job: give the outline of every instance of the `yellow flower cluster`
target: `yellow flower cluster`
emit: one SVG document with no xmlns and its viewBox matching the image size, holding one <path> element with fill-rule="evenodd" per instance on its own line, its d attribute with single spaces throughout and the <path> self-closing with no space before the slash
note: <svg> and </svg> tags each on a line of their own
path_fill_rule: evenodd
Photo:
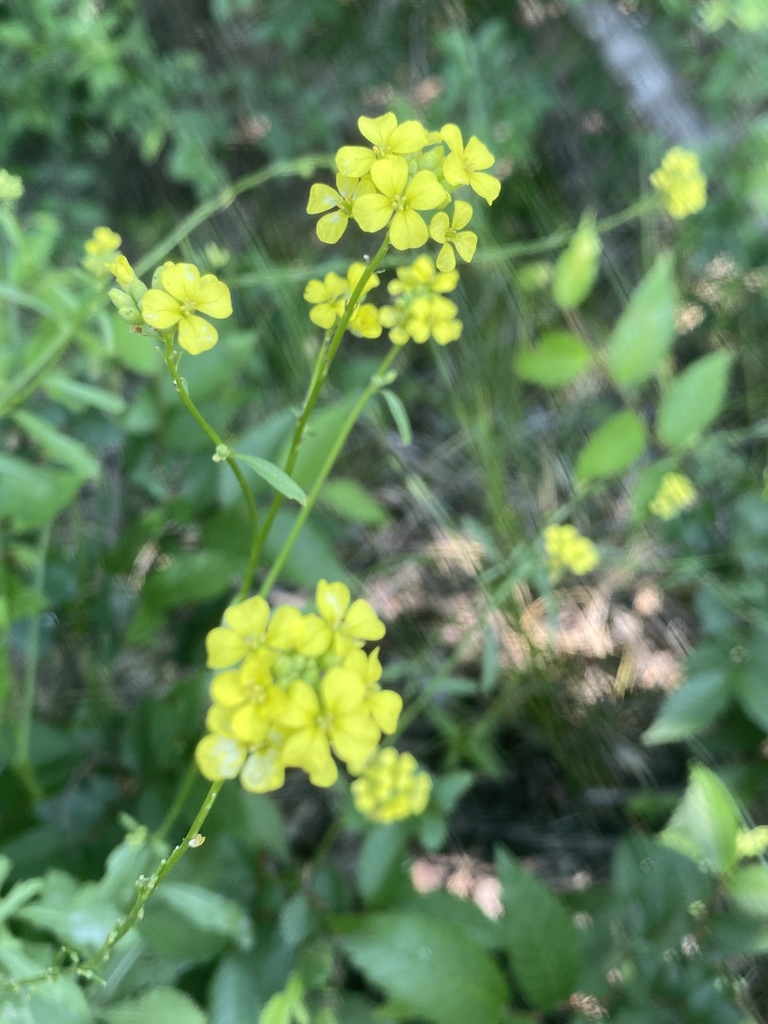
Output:
<svg viewBox="0 0 768 1024">
<path fill-rule="evenodd" d="M 668 472 L 663 475 L 659 488 L 654 498 L 649 504 L 650 511 L 655 515 L 665 520 L 671 520 L 695 503 L 698 495 L 692 481 L 685 475 L 675 472 Z"/>
<path fill-rule="evenodd" d="M 229 288 L 212 274 L 202 275 L 194 264 L 166 262 L 155 271 L 150 290 L 141 282 L 126 257 L 116 251 L 121 241 L 120 237 L 106 228 L 96 228 L 93 239 L 85 246 L 116 242 L 106 256 L 101 255 L 102 264 L 115 278 L 120 287 L 110 290 L 109 297 L 122 317 L 135 326 L 146 325 L 160 332 L 174 330 L 179 345 L 194 356 L 211 348 L 218 342 L 218 331 L 198 313 L 218 319 L 226 318 L 233 313 Z M 111 240 L 105 235 L 97 239 L 97 232 L 110 232 Z"/>
<path fill-rule="evenodd" d="M 475 233 L 464 230 L 472 215 L 471 206 L 466 202 L 455 203 L 450 219 L 444 211 L 457 188 L 467 185 L 490 204 L 497 198 L 500 188 L 499 180 L 486 172 L 494 164 L 494 158 L 485 145 L 473 136 L 465 145 L 459 127 L 448 123 L 438 132 L 429 132 L 416 120 L 399 123 L 394 113 L 389 112 L 377 118 L 359 117 L 358 128 L 370 146 L 344 146 L 336 153 L 336 188 L 321 184 L 311 185 L 307 213 L 321 215 L 316 229 L 320 240 L 332 245 L 342 237 L 351 219 L 364 231 L 374 233 L 388 227 L 391 244 L 398 250 L 421 248 L 430 237 L 442 244 L 437 265 L 443 271 L 455 267 L 454 248 L 467 263 L 473 258 L 477 240 Z M 433 213 L 428 225 L 423 214 Z"/>
<path fill-rule="evenodd" d="M 432 338 L 442 346 L 459 338 L 463 325 L 457 317 L 458 306 L 444 295 L 455 289 L 458 283 L 458 271 L 439 272 L 430 257 L 422 254 L 410 266 L 398 268 L 396 280 L 391 281 L 388 286 L 389 293 L 394 299 L 394 303 L 379 309 L 379 321 L 388 331 L 390 340 L 396 345 L 402 345 L 411 340 L 421 344 Z"/>
<path fill-rule="evenodd" d="M 308 282 L 304 292 L 304 299 L 312 304 L 309 315 L 311 321 L 325 330 L 330 330 L 341 318 L 351 297 L 353 291 L 365 270 L 365 263 L 355 262 L 349 266 L 346 277 L 342 277 L 334 272 L 328 273 L 323 280 L 313 279 Z M 356 305 L 347 327 L 355 335 L 368 338 L 378 338 L 382 330 L 376 307 L 368 302 Z M 379 284 L 379 276 L 373 273 L 363 286 L 362 297 Z"/>
<path fill-rule="evenodd" d="M 352 782 L 351 787 L 355 805 L 359 812 L 373 822 L 385 824 L 423 813 L 428 803 L 432 787 L 432 781 L 428 773 L 420 770 L 417 762 L 411 753 L 399 753 L 393 748 L 384 748 L 373 756 L 365 766 L 359 778 Z"/>
<path fill-rule="evenodd" d="M 394 733 L 403 703 L 398 693 L 380 688 L 381 669 L 378 647 L 366 654 L 364 643 L 382 639 L 386 629 L 366 600 L 352 600 L 346 584 L 319 581 L 315 594 L 316 613 L 303 613 L 290 605 L 271 609 L 265 598 L 256 596 L 226 610 L 222 626 L 211 630 L 206 640 L 208 666 L 216 671 L 210 686 L 212 702 L 206 721 L 208 733 L 196 747 L 196 761 L 203 776 L 212 781 L 239 777 L 244 789 L 261 794 L 282 787 L 287 767 L 303 768 L 315 786 L 329 787 L 339 776 L 334 754 L 354 774 L 361 770 L 379 745 L 382 735 Z"/>
<path fill-rule="evenodd" d="M 598 565 L 600 558 L 598 550 L 592 541 L 585 537 L 571 524 L 558 525 L 553 523 L 544 529 L 544 545 L 552 578 L 557 580 L 565 570 L 578 575 L 585 575 Z"/>
<path fill-rule="evenodd" d="M 97 276 L 105 276 L 109 271 L 107 264 L 116 258 L 122 239 L 120 235 L 105 226 L 100 226 L 95 228 L 90 239 L 84 243 L 85 257 L 82 262 L 83 267 L 91 273 Z"/>
<path fill-rule="evenodd" d="M 707 198 L 707 179 L 701 170 L 697 153 L 678 147 L 673 147 L 665 155 L 660 166 L 650 176 L 651 185 L 661 194 L 665 207 L 671 216 L 680 220 L 705 208 Z"/>
</svg>

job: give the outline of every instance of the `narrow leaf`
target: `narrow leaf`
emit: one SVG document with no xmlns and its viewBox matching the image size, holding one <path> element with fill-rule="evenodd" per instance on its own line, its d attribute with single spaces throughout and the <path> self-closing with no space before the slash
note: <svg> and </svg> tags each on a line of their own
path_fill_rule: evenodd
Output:
<svg viewBox="0 0 768 1024">
<path fill-rule="evenodd" d="M 736 857 L 737 837 L 740 828 L 741 818 L 736 802 L 727 787 L 715 773 L 702 765 L 694 765 L 691 770 L 689 784 L 682 800 L 660 837 L 665 844 L 704 866 L 708 870 L 716 874 L 725 874 L 733 865 Z"/>
<path fill-rule="evenodd" d="M 717 418 L 724 404 L 731 358 L 730 354 L 721 350 L 698 359 L 673 380 L 661 401 L 656 422 L 656 432 L 659 440 L 669 448 L 691 443 Z"/>
<path fill-rule="evenodd" d="M 600 478 L 606 478 L 619 475 L 641 456 L 645 450 L 647 442 L 645 425 L 640 417 L 632 411 L 623 411 L 613 415 L 594 433 L 578 456 L 575 471 L 577 478 L 583 482 Z"/>
<path fill-rule="evenodd" d="M 403 445 L 407 447 L 412 443 L 412 429 L 408 415 L 404 405 L 398 395 L 389 389 L 383 389 L 377 393 L 385 400 L 401 439 Z"/>
<path fill-rule="evenodd" d="M 595 215 L 591 212 L 585 212 L 568 245 L 557 260 L 553 283 L 553 298 L 560 308 L 565 310 L 574 308 L 581 304 L 591 291 L 597 278 L 602 245 L 596 229 Z"/>
<path fill-rule="evenodd" d="M 46 380 L 44 385 L 45 389 L 50 396 L 74 411 L 79 411 L 90 407 L 99 409 L 103 412 L 118 415 L 126 409 L 126 402 L 122 397 L 100 387 L 74 380 L 62 374 L 53 374 Z"/>
<path fill-rule="evenodd" d="M 673 260 L 670 252 L 659 255 L 649 271 L 631 295 L 629 302 L 619 319 L 609 340 L 609 372 L 616 385 L 639 384 L 651 377 L 668 351 L 675 337 L 675 319 L 677 292 L 673 271 Z"/>
<path fill-rule="evenodd" d="M 297 501 L 300 505 L 305 506 L 307 501 L 307 497 L 303 489 L 289 476 L 275 464 L 267 460 L 257 457 L 239 453 L 233 453 L 235 459 L 247 465 L 272 487 L 287 498 Z"/>
<path fill-rule="evenodd" d="M 61 433 L 48 421 L 25 410 L 20 410 L 13 415 L 14 420 L 30 438 L 36 442 L 51 461 L 70 468 L 84 480 L 94 480 L 100 476 L 100 463 L 82 443 Z"/>
</svg>

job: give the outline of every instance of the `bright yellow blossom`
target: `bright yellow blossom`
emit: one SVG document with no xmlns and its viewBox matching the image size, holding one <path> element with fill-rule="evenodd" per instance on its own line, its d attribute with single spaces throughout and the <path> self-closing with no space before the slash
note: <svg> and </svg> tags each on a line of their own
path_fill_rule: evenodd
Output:
<svg viewBox="0 0 768 1024">
<path fill-rule="evenodd" d="M 323 214 L 315 227 L 319 239 L 328 244 L 333 244 L 341 238 L 346 230 L 355 200 L 376 190 L 369 176 L 360 179 L 337 173 L 336 180 L 336 190 L 327 185 L 315 183 L 311 186 L 307 209 L 308 214 Z"/>
<path fill-rule="evenodd" d="M 437 210 L 443 203 L 448 195 L 432 171 L 419 171 L 410 179 L 407 161 L 398 155 L 378 160 L 369 171 L 377 192 L 362 196 L 353 204 L 353 217 L 364 232 L 377 232 L 389 224 L 391 244 L 397 249 L 402 250 L 419 247 L 425 244 L 429 236 L 427 225 L 418 211 Z"/>
<path fill-rule="evenodd" d="M 707 179 L 701 170 L 697 154 L 681 147 L 673 147 L 665 155 L 660 166 L 650 176 L 651 185 L 661 194 L 665 207 L 671 216 L 677 219 L 682 219 L 703 209 L 707 200 Z"/>
<path fill-rule="evenodd" d="M 577 575 L 585 575 L 598 565 L 600 558 L 598 550 L 591 540 L 582 536 L 572 524 L 559 525 L 553 524 L 546 527 L 544 531 L 544 544 L 551 575 L 556 580 L 566 569 Z"/>
<path fill-rule="evenodd" d="M 83 267 L 94 275 L 103 275 L 108 272 L 107 265 L 110 261 L 115 259 L 122 240 L 120 235 L 105 226 L 99 226 L 93 230 L 91 238 L 84 243 L 86 255 L 82 262 Z"/>
<path fill-rule="evenodd" d="M 451 151 L 444 161 L 443 172 L 447 182 L 455 187 L 467 184 L 490 205 L 498 197 L 501 186 L 499 180 L 485 171 L 493 165 L 494 157 L 483 143 L 473 135 L 465 147 L 460 129 L 455 124 L 445 124 L 441 130 L 441 136 Z"/>
<path fill-rule="evenodd" d="M 436 261 L 437 270 L 448 272 L 455 269 L 456 261 L 452 246 L 465 262 L 470 263 L 477 247 L 477 236 L 474 232 L 461 230 L 471 221 L 472 211 L 471 204 L 458 200 L 454 204 L 453 217 L 449 220 L 447 213 L 440 211 L 433 216 L 430 225 L 430 236 L 442 246 Z"/>
<path fill-rule="evenodd" d="M 220 320 L 231 315 L 232 307 L 229 288 L 212 274 L 202 275 L 194 264 L 165 262 L 159 273 L 160 288 L 152 288 L 144 296 L 141 302 L 141 309 L 146 323 L 161 332 L 177 327 L 179 345 L 193 355 L 201 353 L 213 347 L 219 338 L 215 327 L 196 313 L 202 313 Z"/>
<path fill-rule="evenodd" d="M 395 280 L 390 281 L 388 288 L 389 295 L 398 296 L 408 292 L 445 294 L 454 290 L 458 284 L 459 278 L 458 271 L 438 272 L 433 261 L 429 256 L 422 254 L 410 265 L 397 268 Z"/>
<path fill-rule="evenodd" d="M 357 146 L 345 146 L 338 150 L 336 157 L 336 163 L 341 174 L 355 178 L 360 178 L 369 173 L 376 161 L 394 155 L 406 155 L 414 153 L 423 148 L 428 142 L 427 133 L 421 124 L 413 119 L 399 124 L 394 113 L 388 112 L 377 118 L 370 118 L 362 116 L 358 119 L 358 127 L 362 135 L 372 144 L 372 148 Z"/>
<path fill-rule="evenodd" d="M 308 282 L 303 293 L 304 299 L 311 304 L 309 315 L 311 321 L 318 326 L 325 330 L 330 330 L 343 314 L 345 303 L 344 299 L 347 283 L 345 279 L 332 271 L 325 275 L 324 280 L 313 279 Z"/>
<path fill-rule="evenodd" d="M 393 748 L 386 748 L 378 752 L 364 768 L 360 777 L 353 781 L 350 787 L 357 810 L 372 822 L 385 824 L 423 813 L 427 806 L 432 788 L 432 781 L 428 773 L 421 771 L 414 757 L 409 753 L 400 754 Z"/>
<path fill-rule="evenodd" d="M 332 630 L 334 647 L 337 653 L 344 655 L 364 642 L 380 640 L 385 634 L 385 627 L 368 602 L 362 599 L 351 602 L 351 595 L 348 587 L 342 582 L 329 583 L 321 579 L 317 585 L 315 601 L 319 614 Z"/>
<path fill-rule="evenodd" d="M 665 520 L 671 520 L 693 505 L 698 497 L 696 489 L 690 479 L 685 475 L 675 472 L 668 472 L 663 475 L 658 491 L 649 505 L 650 511 L 655 515 Z"/>
</svg>

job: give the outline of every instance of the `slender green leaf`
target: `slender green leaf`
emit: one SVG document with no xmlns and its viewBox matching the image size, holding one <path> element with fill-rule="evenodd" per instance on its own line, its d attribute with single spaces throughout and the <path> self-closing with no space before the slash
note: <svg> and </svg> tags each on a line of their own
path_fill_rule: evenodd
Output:
<svg viewBox="0 0 768 1024">
<path fill-rule="evenodd" d="M 106 413 L 118 415 L 126 409 L 126 402 L 122 397 L 103 388 L 71 379 L 63 374 L 53 374 L 44 383 L 45 390 L 53 398 L 74 411 L 81 411 L 86 408 L 96 408 Z"/>
<path fill-rule="evenodd" d="M 275 464 L 265 459 L 236 452 L 232 454 L 236 460 L 243 463 L 253 470 L 272 487 L 287 498 L 297 501 L 302 506 L 306 505 L 307 497 L 303 489 L 289 476 Z"/>
<path fill-rule="evenodd" d="M 544 386 L 554 387 L 567 385 L 580 376 L 593 362 L 591 351 L 584 341 L 575 334 L 565 331 L 552 331 L 542 336 L 538 344 L 532 348 L 520 351 L 515 360 L 514 370 L 523 380 Z"/>
<path fill-rule="evenodd" d="M 355 965 L 371 983 L 379 988 L 408 1014 L 439 1024 L 461 1024 L 497 1021 L 507 998 L 506 984 L 493 959 L 470 937 L 453 923 L 415 913 L 382 913 L 361 917 L 351 931 L 339 937 L 341 944 Z"/>
<path fill-rule="evenodd" d="M 574 308 L 581 304 L 591 291 L 597 278 L 602 244 L 596 229 L 595 215 L 591 212 L 585 212 L 567 247 L 561 254 L 556 263 L 552 290 L 554 300 L 560 308 L 566 310 Z"/>
<path fill-rule="evenodd" d="M 412 443 L 412 429 L 409 417 L 406 409 L 402 401 L 396 393 L 387 388 L 378 392 L 386 403 L 399 434 L 403 445 L 407 447 Z"/>
<path fill-rule="evenodd" d="M 701 864 L 708 870 L 716 874 L 724 874 L 732 867 L 736 858 L 737 838 L 741 822 L 741 816 L 735 801 L 727 787 L 715 773 L 702 765 L 695 765 L 691 770 L 689 784 L 682 800 L 660 837 L 665 844 Z"/>
<path fill-rule="evenodd" d="M 646 428 L 641 418 L 633 411 L 622 411 L 611 416 L 592 436 L 579 454 L 575 469 L 576 476 L 581 482 L 620 475 L 646 450 L 647 441 Z"/>
<path fill-rule="evenodd" d="M 731 360 L 731 354 L 721 350 L 698 359 L 673 379 L 661 402 L 656 422 L 656 432 L 661 443 L 670 448 L 691 443 L 718 417 L 724 404 Z"/>
<path fill-rule="evenodd" d="M 526 1000 L 537 1009 L 548 1010 L 569 997 L 575 989 L 580 969 L 580 947 L 577 933 L 569 915 L 546 885 L 523 870 L 518 863 L 503 850 L 498 850 L 496 857 L 497 873 L 502 884 L 505 913 L 499 924 L 502 932 L 503 942 L 511 963 L 515 980 Z"/>
<path fill-rule="evenodd" d="M 347 521 L 366 526 L 378 527 L 387 523 L 390 518 L 386 510 L 363 485 L 351 478 L 336 477 L 326 482 L 322 489 L 320 496 L 321 503 Z"/>
<path fill-rule="evenodd" d="M 610 375 L 617 385 L 639 384 L 651 377 L 669 350 L 675 337 L 675 321 L 677 294 L 671 253 L 662 253 L 632 294 L 612 333 L 608 347 Z"/>
<path fill-rule="evenodd" d="M 84 480 L 95 480 L 100 476 L 101 468 L 98 459 L 80 442 L 63 434 L 48 421 L 25 410 L 19 410 L 13 416 L 15 421 L 30 438 L 36 442 L 51 461 L 70 468 Z"/>
</svg>

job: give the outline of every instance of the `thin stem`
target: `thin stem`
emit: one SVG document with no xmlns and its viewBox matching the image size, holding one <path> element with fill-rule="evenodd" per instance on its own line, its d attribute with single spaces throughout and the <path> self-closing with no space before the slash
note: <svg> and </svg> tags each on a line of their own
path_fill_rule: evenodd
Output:
<svg viewBox="0 0 768 1024">
<path fill-rule="evenodd" d="M 91 956 L 85 960 L 62 967 L 54 967 L 29 977 L 3 983 L 0 987 L 0 995 L 48 981 L 54 981 L 65 975 L 75 974 L 87 980 L 92 979 L 100 966 L 108 960 L 116 944 L 142 919 L 145 905 L 160 884 L 191 846 L 201 845 L 203 838 L 200 834 L 200 830 L 209 814 L 223 785 L 223 780 L 212 784 L 193 822 L 181 843 L 174 848 L 169 857 L 161 860 L 156 870 L 148 879 L 140 878 L 137 883 L 138 893 L 132 907 L 110 932 L 102 946 Z"/>
<path fill-rule="evenodd" d="M 259 591 L 260 595 L 266 597 L 278 576 L 283 565 L 308 517 L 327 478 L 346 440 L 371 396 L 383 388 L 385 375 L 400 350 L 393 345 L 346 418 L 336 439 L 331 447 L 308 495 L 306 504 L 301 510 L 292 528 L 263 583 Z"/>
<path fill-rule="evenodd" d="M 248 563 L 235 601 L 241 601 L 250 590 L 259 554 L 259 531 L 258 514 L 254 498 L 241 469 L 233 453 L 229 452 L 223 459 L 230 467 L 237 480 L 247 505 L 251 528 L 251 543 Z M 190 397 L 185 384 L 179 373 L 173 347 L 173 332 L 168 331 L 161 334 L 164 345 L 164 358 L 168 370 L 183 404 L 217 449 L 228 450 L 221 437 L 202 415 Z"/>
<path fill-rule="evenodd" d="M 387 233 L 378 251 L 369 262 L 351 294 L 343 314 L 332 335 L 325 339 L 315 364 L 300 416 L 295 427 L 290 450 L 283 470 L 290 476 L 295 467 L 306 426 L 352 315 L 363 293 L 366 284 L 389 250 L 389 234 Z M 260 533 L 256 557 L 259 557 L 284 499 L 282 494 L 276 493 L 269 509 Z"/>
</svg>

